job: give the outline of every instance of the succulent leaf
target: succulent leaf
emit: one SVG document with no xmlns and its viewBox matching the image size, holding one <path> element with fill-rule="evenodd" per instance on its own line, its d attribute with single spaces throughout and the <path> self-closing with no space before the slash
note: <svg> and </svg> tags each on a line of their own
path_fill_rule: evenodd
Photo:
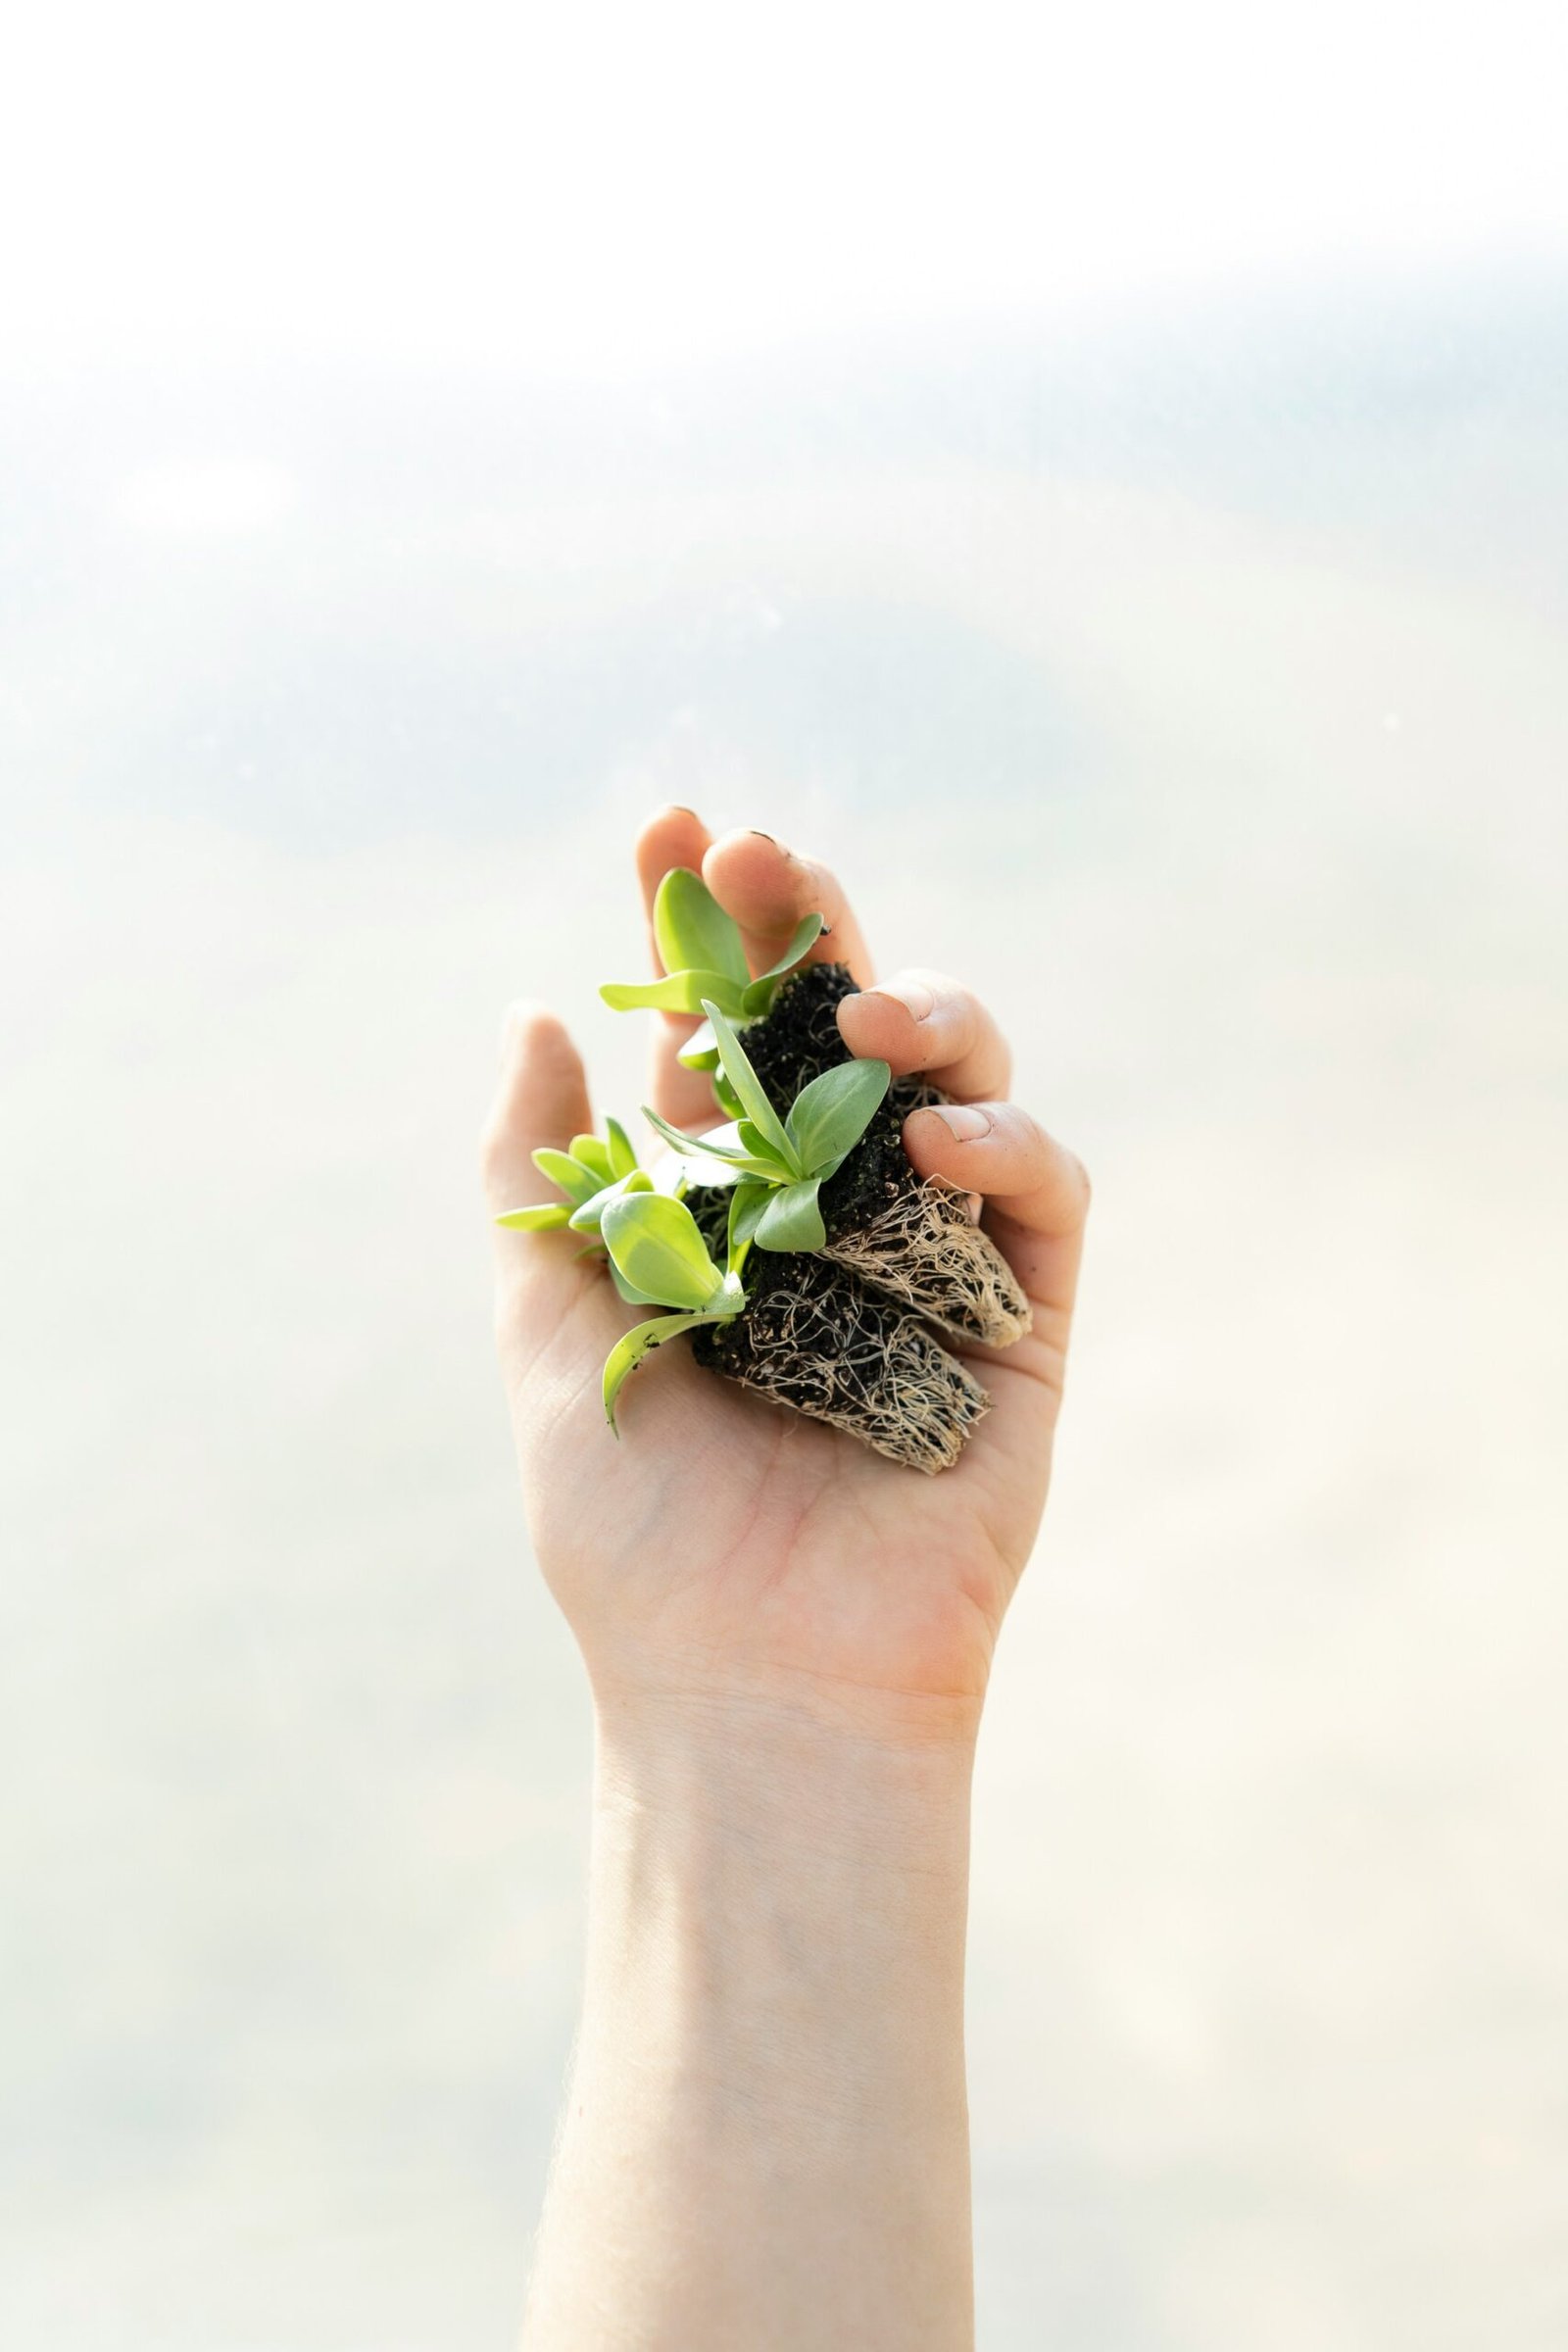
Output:
<svg viewBox="0 0 1568 2352">
<path fill-rule="evenodd" d="M 607 1116 L 606 1123 L 608 1153 L 612 1173 L 617 1179 L 630 1176 L 638 1164 L 635 1151 L 625 1130 L 615 1118 Z"/>
<path fill-rule="evenodd" d="M 629 1175 L 602 1189 L 571 1211 L 568 1220 L 572 1230 L 596 1232 L 600 1230 L 605 1209 L 613 1200 L 631 1194 L 651 1192 L 654 1188 L 651 1177 L 635 1165 Z"/>
<path fill-rule="evenodd" d="M 792 1174 L 799 1172 L 792 1144 L 731 1025 L 715 1003 L 705 1002 L 703 1007 L 713 1027 L 724 1073 L 741 1103 L 746 1117 Z"/>
<path fill-rule="evenodd" d="M 768 1010 L 778 982 L 798 965 L 826 927 L 819 911 L 805 916 L 797 927 L 783 956 L 746 986 L 745 997 L 750 1000 L 765 989 L 767 993 L 758 1003 L 746 1002 L 742 1007 L 748 1018 Z"/>
<path fill-rule="evenodd" d="M 654 937 L 666 973 L 705 970 L 720 973 L 743 991 L 749 983 L 749 968 L 741 933 L 736 921 L 721 908 L 699 874 L 686 867 L 674 867 L 664 874 L 656 895 L 653 915 Z"/>
<path fill-rule="evenodd" d="M 680 1202 L 659 1192 L 624 1195 L 608 1203 L 601 1224 L 602 1237 L 614 1262 L 626 1279 L 647 1297 L 673 1307 L 700 1312 L 708 1307 L 723 1284 L 723 1273 L 713 1263 L 690 1211 Z"/>
<path fill-rule="evenodd" d="M 705 1019 L 686 1041 L 676 1051 L 676 1060 L 682 1067 L 705 1072 L 717 1070 L 717 1054 L 716 1044 L 710 1024 Z"/>
<path fill-rule="evenodd" d="M 692 1180 L 699 1182 L 730 1181 L 737 1171 L 764 1175 L 778 1182 L 782 1173 L 775 1158 L 761 1158 L 747 1152 L 738 1141 L 738 1129 L 732 1124 L 695 1137 L 675 1128 L 645 1105 L 644 1116 L 674 1150 L 692 1164 Z M 721 1163 L 723 1174 L 702 1174 L 697 1164 L 702 1157 Z"/>
<path fill-rule="evenodd" d="M 750 978 L 742 933 L 694 870 L 677 866 L 665 873 L 656 894 L 652 926 L 664 976 L 645 984 L 604 984 L 600 997 L 615 1010 L 648 1008 L 694 1014 L 711 1001 L 736 1024 L 758 1019 L 768 1011 L 780 980 L 795 968 L 826 928 L 820 912 L 808 913 L 797 926 L 782 956 L 763 973 Z M 719 1057 L 711 1025 L 707 1020 L 677 1051 L 676 1059 L 687 1069 L 714 1072 Z M 739 1107 L 719 1090 L 720 1104 L 733 1111 Z"/>
<path fill-rule="evenodd" d="M 743 1268 L 746 1254 L 756 1234 L 759 1223 L 772 1197 L 773 1188 L 756 1178 L 743 1178 L 735 1187 L 730 1197 L 726 1244 L 726 1270 L 738 1275 Z"/>
<path fill-rule="evenodd" d="M 525 1231 L 543 1231 L 565 1227 L 572 1212 L 568 1203 L 559 1201 L 523 1207 L 498 1216 L 494 1222 L 505 1228 Z"/>
<path fill-rule="evenodd" d="M 711 1084 L 716 1102 L 732 1121 L 738 1120 L 743 1114 L 744 1106 L 717 1062 L 716 1042 L 715 1042 Z M 705 1027 L 710 1031 L 710 1024 L 705 1023 Z"/>
<path fill-rule="evenodd" d="M 602 1390 L 606 1417 L 612 1429 L 615 1429 L 614 1403 L 626 1379 L 651 1349 L 708 1318 L 698 1313 L 682 1312 L 653 1318 L 636 1325 L 618 1341 L 606 1360 L 603 1373 Z"/>
<path fill-rule="evenodd" d="M 502 1214 L 495 1222 L 514 1230 L 541 1231 L 567 1227 L 597 1234 L 606 1201 L 615 1194 L 653 1190 L 651 1177 L 639 1167 L 629 1139 L 617 1121 L 609 1119 L 606 1140 L 587 1134 L 574 1137 L 568 1152 L 542 1146 L 531 1154 L 536 1165 L 565 1196 L 564 1200 L 531 1205 Z"/>
<path fill-rule="evenodd" d="M 575 1156 L 548 1147 L 540 1147 L 530 1154 L 537 1168 L 567 1195 L 573 1205 L 580 1204 L 600 1190 L 604 1180 Z"/>
<path fill-rule="evenodd" d="M 650 1008 L 691 1014 L 702 1012 L 705 1000 L 716 998 L 733 1004 L 738 1013 L 741 991 L 726 975 L 707 969 L 686 969 L 644 984 L 604 984 L 599 991 L 603 1001 L 615 1010 Z"/>
<path fill-rule="evenodd" d="M 603 1185 L 612 1182 L 614 1175 L 608 1144 L 591 1134 L 573 1137 L 569 1149 L 571 1156 L 593 1172 Z"/>
<path fill-rule="evenodd" d="M 891 1079 L 890 1065 L 884 1060 L 857 1059 L 824 1070 L 802 1090 L 789 1111 L 784 1125 L 804 1170 L 824 1176 L 836 1167 L 859 1140 L 886 1095 Z"/>
<path fill-rule="evenodd" d="M 785 1182 L 793 1180 L 797 1173 L 796 1167 L 786 1163 L 769 1140 L 751 1119 L 743 1117 L 736 1122 L 736 1131 L 741 1148 L 753 1158 L 765 1166 L 770 1166 L 775 1170 L 777 1181 Z"/>
<path fill-rule="evenodd" d="M 755 1237 L 759 1248 L 777 1251 L 811 1251 L 823 1249 L 827 1236 L 818 1200 L 820 1179 L 814 1178 L 773 1190 L 759 1219 Z"/>
<path fill-rule="evenodd" d="M 630 1283 L 601 1246 L 596 1245 L 581 1253 L 585 1256 L 596 1254 L 607 1267 L 613 1287 L 622 1300 L 629 1305 L 643 1307 L 662 1305 L 662 1301 L 644 1293 Z"/>
</svg>

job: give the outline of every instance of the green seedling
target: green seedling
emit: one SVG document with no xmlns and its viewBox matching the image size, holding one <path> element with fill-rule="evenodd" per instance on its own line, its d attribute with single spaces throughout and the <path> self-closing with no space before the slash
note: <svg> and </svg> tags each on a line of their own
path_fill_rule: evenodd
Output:
<svg viewBox="0 0 1568 2352">
<path fill-rule="evenodd" d="M 672 1338 L 705 1325 L 728 1321 L 741 1313 L 747 1302 L 740 1277 L 740 1254 L 732 1247 L 726 1270 L 713 1262 L 691 1212 L 682 1201 L 650 1190 L 623 1193 L 604 1205 L 600 1232 L 625 1298 L 679 1310 L 656 1316 L 631 1328 L 610 1352 L 603 1371 L 603 1396 L 607 1420 L 615 1429 L 614 1403 L 624 1382 L 649 1351 Z"/>
<path fill-rule="evenodd" d="M 740 1112 L 734 1123 L 702 1136 L 683 1135 L 645 1106 L 648 1121 L 684 1155 L 706 1155 L 719 1163 L 710 1182 L 734 1184 L 729 1220 L 730 1249 L 743 1250 L 752 1243 L 773 1251 L 816 1251 L 826 1247 L 827 1235 L 819 1200 L 820 1185 L 836 1173 L 864 1133 L 890 1086 L 890 1065 L 881 1060 L 858 1059 L 827 1069 L 803 1088 L 781 1122 L 723 1009 L 712 1000 L 703 1000 L 702 1008 L 713 1030 L 722 1074 Z"/>
<path fill-rule="evenodd" d="M 752 978 L 739 926 L 714 899 L 697 872 L 679 866 L 664 874 L 655 899 L 653 921 L 656 945 L 665 969 L 662 979 L 643 984 L 605 984 L 599 993 L 613 1009 L 651 1008 L 693 1015 L 714 1003 L 733 1025 L 744 1026 L 766 1015 L 780 982 L 799 965 L 825 927 L 821 913 L 807 914 L 797 927 L 782 957 L 764 973 Z M 681 1048 L 677 1057 L 688 1068 L 710 1071 L 718 1065 L 717 1040 L 710 1021 L 701 1026 Z"/>
<path fill-rule="evenodd" d="M 638 1164 L 635 1152 L 622 1126 L 612 1118 L 607 1118 L 605 1140 L 589 1135 L 576 1136 L 565 1152 L 547 1147 L 532 1152 L 533 1164 L 565 1196 L 563 1200 L 514 1209 L 496 1218 L 499 1225 L 514 1230 L 541 1231 L 566 1228 L 592 1236 L 583 1254 L 595 1254 L 603 1246 L 602 1221 L 606 1208 L 615 1200 L 653 1191 L 652 1179 Z M 646 1302 L 628 1289 L 612 1257 L 610 1266 L 618 1292 L 632 1303 Z"/>
</svg>

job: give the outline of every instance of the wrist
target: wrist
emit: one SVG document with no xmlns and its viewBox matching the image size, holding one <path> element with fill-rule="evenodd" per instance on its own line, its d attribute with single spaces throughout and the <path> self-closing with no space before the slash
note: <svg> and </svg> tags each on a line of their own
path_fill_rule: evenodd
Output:
<svg viewBox="0 0 1568 2352">
<path fill-rule="evenodd" d="M 740 2109 L 830 2127 L 849 2141 L 880 2141 L 893 2112 L 912 2146 L 951 2131 L 962 2107 L 962 1981 L 967 1891 L 970 1751 L 956 1746 L 899 1748 L 755 1705 L 662 1708 L 601 1697 L 598 1711 L 590 1952 L 590 2008 L 625 2015 L 635 1986 L 638 2065 L 646 2082 L 701 2079 L 706 2128 L 723 2141 L 722 2117 Z"/>
<path fill-rule="evenodd" d="M 667 1694 L 596 1690 L 596 1818 L 639 1820 L 646 1835 L 682 1833 L 695 1849 L 706 1840 L 765 1841 L 778 1855 L 877 1855 L 893 1865 L 907 1858 L 924 1871 L 966 1868 L 969 1797 L 978 1711 L 905 1702 L 838 1705 L 836 1721 L 818 1705 L 755 1694 Z"/>
<path fill-rule="evenodd" d="M 682 1755 L 728 1754 L 736 1743 L 748 1751 L 787 1753 L 804 1770 L 819 1758 L 825 1770 L 852 1766 L 871 1774 L 884 1762 L 894 1782 L 900 1777 L 900 1759 L 923 1754 L 965 1775 L 971 1769 L 984 1699 L 984 1682 L 954 1677 L 954 1686 L 917 1687 L 912 1679 L 886 1682 L 836 1671 L 721 1658 L 714 1663 L 693 1657 L 688 1646 L 671 1656 L 586 1639 L 582 1643 L 598 1724 L 632 1760 L 675 1764 Z"/>
</svg>

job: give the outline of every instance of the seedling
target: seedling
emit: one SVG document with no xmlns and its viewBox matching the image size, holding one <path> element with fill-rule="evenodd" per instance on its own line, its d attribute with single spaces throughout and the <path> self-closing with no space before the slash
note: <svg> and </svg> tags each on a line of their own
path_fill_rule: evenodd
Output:
<svg viewBox="0 0 1568 2352">
<path fill-rule="evenodd" d="M 598 1254 L 603 1247 L 602 1220 L 607 1207 L 613 1200 L 653 1191 L 652 1179 L 638 1164 L 636 1153 L 622 1126 L 612 1118 L 607 1118 L 605 1140 L 587 1134 L 574 1137 L 566 1152 L 544 1146 L 530 1153 L 535 1165 L 564 1196 L 564 1200 L 514 1209 L 496 1218 L 497 1224 L 513 1230 L 541 1231 L 566 1228 L 593 1236 L 583 1254 Z M 612 1258 L 610 1267 L 618 1292 L 632 1303 L 641 1302 L 628 1289 Z"/>
<path fill-rule="evenodd" d="M 968 1213 L 962 1190 L 917 1177 L 902 1143 L 902 1125 L 910 1112 L 946 1100 L 927 1080 L 915 1076 L 893 1079 L 880 1110 L 835 1180 L 822 1188 L 821 1209 L 827 1237 L 822 1252 L 884 1298 L 909 1306 L 958 1339 L 1004 1348 L 1029 1329 L 1030 1305 L 1004 1256 Z M 855 985 L 843 964 L 816 961 L 795 975 L 781 992 L 767 1019 L 746 1032 L 747 1057 L 771 1102 L 784 1102 L 825 1072 L 850 1064 L 838 1024 L 838 1009 Z M 722 1130 L 710 1141 L 729 1142 Z"/>
<path fill-rule="evenodd" d="M 651 1007 L 704 1018 L 679 1059 L 708 1072 L 728 1124 L 698 1137 L 645 1114 L 681 1157 L 657 1188 L 618 1125 L 532 1157 L 563 1198 L 510 1211 L 497 1221 L 519 1230 L 573 1229 L 585 1238 L 584 1255 L 603 1256 L 622 1299 L 653 1311 L 616 1342 L 603 1367 L 603 1405 L 613 1431 L 618 1395 L 633 1370 L 666 1340 L 689 1334 L 696 1360 L 747 1389 L 852 1435 L 890 1459 L 931 1473 L 954 1464 L 990 1400 L 971 1369 L 932 1334 L 933 1323 L 959 1341 L 1004 1348 L 1029 1328 L 1029 1304 L 1004 1257 L 968 1213 L 962 1189 L 919 1180 L 901 1142 L 904 1118 L 946 1098 L 921 1077 L 891 1078 L 888 1064 L 850 1056 L 838 1027 L 838 1006 L 856 985 L 844 964 L 817 961 L 798 970 L 824 927 L 820 914 L 804 917 L 778 963 L 753 979 L 739 929 L 691 870 L 666 873 L 655 900 L 654 930 L 665 976 L 652 983 L 603 988 L 613 1008 Z"/>
<path fill-rule="evenodd" d="M 703 1136 L 684 1135 L 645 1106 L 644 1117 L 682 1153 L 700 1153 L 719 1161 L 721 1173 L 710 1181 L 734 1183 L 729 1228 L 731 1239 L 780 1252 L 820 1250 L 828 1242 L 818 1193 L 863 1136 L 890 1085 L 890 1065 L 883 1060 L 852 1059 L 821 1073 L 801 1090 L 781 1122 L 731 1024 L 715 1002 L 706 999 L 701 1005 L 713 1031 L 722 1072 L 742 1113 L 734 1123 Z"/>
<path fill-rule="evenodd" d="M 724 1270 L 715 1265 L 692 1215 L 682 1202 L 656 1191 L 618 1121 L 608 1118 L 606 1139 L 578 1135 L 565 1152 L 545 1147 L 531 1152 L 534 1163 L 566 1197 L 561 1200 L 522 1207 L 497 1217 L 499 1226 L 521 1231 L 573 1230 L 594 1236 L 582 1255 L 605 1254 L 617 1292 L 629 1304 L 676 1309 L 634 1326 L 617 1344 L 604 1366 L 603 1393 L 607 1419 L 614 1429 L 614 1401 L 624 1381 L 652 1348 L 678 1334 L 739 1315 L 747 1302 L 739 1275 L 748 1245 L 744 1238 L 732 1242 Z"/>
<path fill-rule="evenodd" d="M 655 939 L 665 975 L 661 980 L 636 984 L 605 984 L 599 993 L 616 1010 L 648 1008 L 694 1015 L 714 1003 L 731 1023 L 741 1027 L 767 1014 L 780 981 L 797 967 L 825 927 L 821 913 L 807 914 L 798 925 L 782 957 L 764 973 L 752 978 L 740 929 L 693 870 L 676 866 L 662 876 L 652 910 Z M 705 1022 L 680 1049 L 677 1057 L 688 1068 L 712 1071 L 718 1064 L 716 1036 L 710 1022 Z"/>
<path fill-rule="evenodd" d="M 651 1349 L 683 1333 L 733 1320 L 747 1305 L 735 1250 L 724 1270 L 714 1263 L 692 1215 L 683 1202 L 650 1190 L 642 1190 L 608 1200 L 601 1215 L 601 1235 L 625 1296 L 639 1302 L 677 1309 L 635 1325 L 612 1348 L 603 1371 L 603 1396 L 607 1420 L 615 1430 L 614 1405 L 625 1380 Z"/>
</svg>

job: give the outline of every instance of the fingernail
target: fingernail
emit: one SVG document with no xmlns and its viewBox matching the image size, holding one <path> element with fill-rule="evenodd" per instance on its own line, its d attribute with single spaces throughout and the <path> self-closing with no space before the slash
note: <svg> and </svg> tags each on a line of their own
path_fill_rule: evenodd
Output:
<svg viewBox="0 0 1568 2352">
<path fill-rule="evenodd" d="M 887 997 L 904 1004 L 917 1022 L 927 1019 L 933 1011 L 935 1000 L 930 988 L 916 978 L 901 978 L 878 984 L 866 993 Z"/>
<path fill-rule="evenodd" d="M 992 1131 L 993 1122 L 989 1112 L 977 1105 L 953 1103 L 932 1106 L 937 1116 L 943 1120 L 956 1141 L 977 1140 Z"/>
</svg>

